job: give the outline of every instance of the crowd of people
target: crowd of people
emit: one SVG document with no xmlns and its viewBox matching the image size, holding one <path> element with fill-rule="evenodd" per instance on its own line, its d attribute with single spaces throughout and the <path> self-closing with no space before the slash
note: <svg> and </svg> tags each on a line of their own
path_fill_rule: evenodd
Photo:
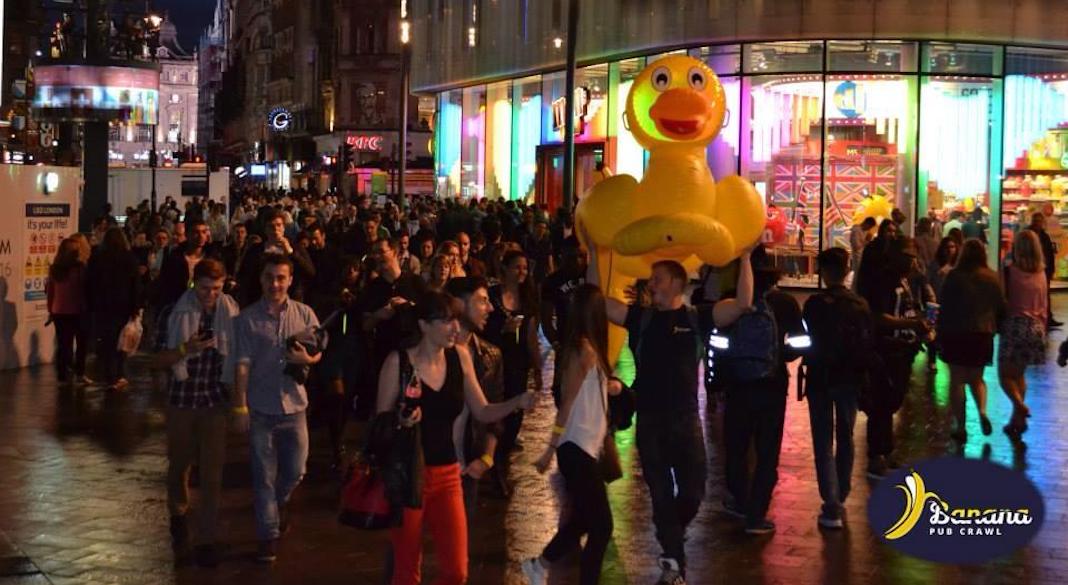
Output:
<svg viewBox="0 0 1068 585">
<path fill-rule="evenodd" d="M 754 537 L 776 530 L 768 512 L 775 486 L 790 381 L 796 377 L 809 406 L 822 529 L 841 529 L 854 465 L 853 431 L 858 411 L 867 413 L 867 473 L 879 479 L 897 466 L 892 417 L 904 403 L 917 354 L 949 364 L 953 438 L 963 443 L 967 435 L 965 386 L 971 390 L 983 434 L 992 434 L 983 371 L 996 355 L 999 380 L 1014 409 L 1002 430 L 1017 442 L 1028 429 L 1026 369 L 1044 363 L 1049 328 L 1055 326 L 1048 298 L 1053 253 L 1040 216 L 1017 234 L 1003 267 L 990 268 L 982 239 L 921 220 L 915 238 L 904 235 L 904 216 L 859 225 L 852 238 L 853 250 L 825 249 L 816 258 L 823 287 L 802 304 L 777 286 L 780 274 L 763 245 L 747 248 L 730 268 L 702 271 L 702 285 L 691 295 L 691 278 L 677 261 L 658 261 L 625 303 L 601 293 L 597 256 L 587 253 L 570 213 L 514 202 L 409 197 L 401 204 L 369 198 L 246 189 L 233 194 L 230 205 L 193 198 L 181 208 L 169 197 L 157 211 L 144 204 L 126 210 L 122 226 L 106 209 L 88 237 L 77 233 L 63 242 L 49 272 L 48 307 L 57 332 L 56 368 L 62 386 L 88 385 L 87 355 L 94 344 L 97 377 L 111 392 L 125 391 L 128 326 L 143 322 L 144 342 L 166 379 L 170 531 L 175 551 L 209 568 L 218 565 L 216 530 L 228 431 L 248 433 L 259 562 L 271 563 L 290 525 L 289 500 L 304 476 L 309 450 L 308 405 L 326 426 L 332 462 L 340 471 L 347 461 L 343 429 L 349 421 L 367 421 L 370 454 L 383 424 L 418 429 L 418 462 L 390 536 L 389 579 L 396 585 L 419 583 L 423 529 L 433 537 L 440 585 L 466 582 L 468 531 L 481 481 L 502 498 L 510 497 L 509 462 L 543 379 L 551 379 L 556 415 L 548 447 L 534 463 L 544 473 L 556 459 L 570 503 L 566 517 L 540 556 L 521 563 L 529 582 L 542 585 L 552 565 L 581 547 L 581 584 L 597 584 L 614 525 L 604 483 L 613 479 L 614 429 L 629 426 L 628 403 L 635 413 L 636 444 L 661 549 L 659 584 L 686 583 L 685 533 L 706 497 L 707 458 L 698 400 L 701 384 L 723 404 L 726 497 L 721 508 Z M 609 326 L 624 327 L 637 375 L 624 382 L 607 348 Z M 195 522 L 190 523 L 189 472 L 198 467 L 200 497 Z M 545 346 L 556 354 L 553 375 L 544 378 Z M 792 377 L 786 365 L 800 359 L 799 373 Z"/>
</svg>

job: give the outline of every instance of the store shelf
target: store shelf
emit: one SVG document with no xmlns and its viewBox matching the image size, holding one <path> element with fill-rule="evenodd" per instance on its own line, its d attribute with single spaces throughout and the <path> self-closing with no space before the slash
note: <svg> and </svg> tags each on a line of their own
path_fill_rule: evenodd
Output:
<svg viewBox="0 0 1068 585">
<path fill-rule="evenodd" d="M 1045 170 L 1029 169 L 1005 169 L 1006 175 L 1064 175 L 1068 176 L 1068 169 Z"/>
</svg>

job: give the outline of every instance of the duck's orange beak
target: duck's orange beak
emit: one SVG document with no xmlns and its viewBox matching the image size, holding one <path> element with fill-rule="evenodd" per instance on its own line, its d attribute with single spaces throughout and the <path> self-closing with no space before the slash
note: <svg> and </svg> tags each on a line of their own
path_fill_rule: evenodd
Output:
<svg viewBox="0 0 1068 585">
<path fill-rule="evenodd" d="M 711 113 L 711 107 L 707 98 L 697 91 L 690 88 L 677 88 L 668 90 L 659 96 L 649 112 L 651 118 L 659 131 L 668 137 L 677 140 L 690 140 L 696 138 L 702 133 Z"/>
</svg>

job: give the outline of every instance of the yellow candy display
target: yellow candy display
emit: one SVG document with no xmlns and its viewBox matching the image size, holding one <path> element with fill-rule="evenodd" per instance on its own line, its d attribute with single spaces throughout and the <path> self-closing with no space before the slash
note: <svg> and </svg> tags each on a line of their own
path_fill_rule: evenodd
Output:
<svg viewBox="0 0 1068 585">
<path fill-rule="evenodd" d="M 759 240 L 766 221 L 763 201 L 750 183 L 734 175 L 716 183 L 706 162 L 706 148 L 718 134 L 726 117 L 725 93 L 717 77 L 702 61 L 675 54 L 652 63 L 637 76 L 627 98 L 625 120 L 636 141 L 649 151 L 649 161 L 644 177 L 639 181 L 628 175 L 615 175 L 595 185 L 579 202 L 576 214 L 577 229 L 591 253 L 597 254 L 601 282 L 608 296 L 622 299 L 625 291 L 637 278 L 649 276 L 652 263 L 662 259 L 678 260 L 691 272 L 704 263 L 721 266 L 738 257 L 743 249 Z M 623 344 L 624 331 L 614 327 L 610 333 L 609 353 L 614 360 Z"/>
</svg>

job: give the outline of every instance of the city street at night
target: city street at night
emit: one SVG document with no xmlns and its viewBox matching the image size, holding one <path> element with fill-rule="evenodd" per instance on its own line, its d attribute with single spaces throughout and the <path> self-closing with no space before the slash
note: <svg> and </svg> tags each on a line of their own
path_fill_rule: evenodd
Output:
<svg viewBox="0 0 1068 585">
<path fill-rule="evenodd" d="M 278 563 L 268 569 L 254 563 L 255 542 L 246 442 L 231 434 L 226 463 L 220 539 L 226 549 L 218 570 L 174 566 L 167 531 L 162 395 L 139 366 L 130 389 L 120 396 L 107 396 L 103 390 L 56 391 L 51 368 L 0 374 L 0 533 L 0 585 L 127 583 L 381 584 L 387 534 L 353 530 L 336 522 L 338 481 L 329 468 L 323 431 L 313 427 L 308 479 L 295 495 L 293 529 L 282 541 Z M 983 458 L 1026 472 L 1045 495 L 1046 521 L 1035 541 L 1008 557 L 973 566 L 953 567 L 909 558 L 876 541 L 865 512 L 869 489 L 860 452 L 854 475 L 855 491 L 847 500 L 844 532 L 819 531 L 815 521 L 819 510 L 806 405 L 789 397 L 779 482 L 769 515 L 779 528 L 771 537 L 749 537 L 721 511 L 722 487 L 721 416 L 710 415 L 707 433 L 711 463 L 708 494 L 686 542 L 692 584 L 760 584 L 1058 584 L 1068 582 L 1068 498 L 1068 438 L 1062 430 L 1068 422 L 1063 393 L 1068 384 L 1068 372 L 1051 362 L 1031 373 L 1034 413 L 1025 448 L 1016 448 L 999 429 L 1009 407 L 1001 392 L 991 393 L 990 414 L 997 430 L 984 438 L 972 408 L 964 456 Z M 494 499 L 491 489 L 484 489 L 472 535 L 470 583 L 521 585 L 517 562 L 538 553 L 555 529 L 560 513 L 560 476 L 540 477 L 530 463 L 547 439 L 554 410 L 549 395 L 542 395 L 522 434 L 524 449 L 514 456 L 512 501 Z M 616 436 L 627 474 L 608 489 L 616 526 L 601 581 L 606 585 L 653 583 L 657 550 L 648 498 L 630 432 Z M 918 359 L 907 402 L 897 418 L 904 461 L 957 452 L 949 436 L 946 367 L 931 375 Z M 573 565 L 564 565 L 551 583 L 574 583 Z M 857 445 L 864 445 L 864 416 L 858 416 Z M 1057 309 L 1068 310 L 1068 298 L 1059 297 Z"/>
</svg>

